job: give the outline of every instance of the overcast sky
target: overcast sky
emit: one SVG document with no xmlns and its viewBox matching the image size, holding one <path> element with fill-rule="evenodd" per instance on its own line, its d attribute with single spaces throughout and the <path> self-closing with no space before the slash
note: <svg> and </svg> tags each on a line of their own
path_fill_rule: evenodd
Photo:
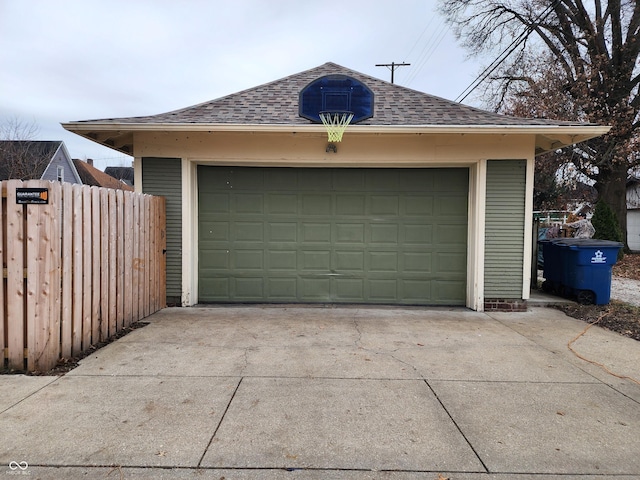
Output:
<svg viewBox="0 0 640 480">
<path fill-rule="evenodd" d="M 351 69 L 390 81 L 390 69 L 374 65 L 380 63 L 412 63 L 396 70 L 394 83 L 453 100 L 471 83 L 480 71 L 479 63 L 469 60 L 435 11 L 437 0 L 0 0 L 0 121 L 5 125 L 9 118 L 36 123 L 40 140 L 63 140 L 73 158 L 94 158 L 99 169 L 109 165 L 129 165 L 131 158 L 66 131 L 60 126 L 60 122 L 157 114 L 196 104 L 269 82 L 331 61 Z"/>
</svg>

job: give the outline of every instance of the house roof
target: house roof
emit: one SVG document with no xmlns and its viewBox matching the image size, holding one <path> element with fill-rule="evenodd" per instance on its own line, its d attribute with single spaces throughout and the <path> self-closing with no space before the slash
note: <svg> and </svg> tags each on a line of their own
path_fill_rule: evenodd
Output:
<svg viewBox="0 0 640 480">
<path fill-rule="evenodd" d="M 118 167 L 112 166 L 105 168 L 104 172 L 112 177 L 125 183 L 128 185 L 134 185 L 134 167 Z"/>
<path fill-rule="evenodd" d="M 97 169 L 88 163 L 84 161 L 76 159 L 72 159 L 74 164 L 83 184 L 88 185 L 122 190 L 133 191 L 132 187 L 124 183 Z"/>
<path fill-rule="evenodd" d="M 62 144 L 62 141 L 42 141 L 20 140 L 2 140 L 0 143 L 0 180 L 7 180 L 12 172 L 10 165 L 18 158 L 22 161 L 28 161 L 30 166 L 29 178 L 36 179 L 40 179 L 52 158 L 56 153 Z"/>
<path fill-rule="evenodd" d="M 543 137 L 538 148 L 541 152 L 604 134 L 609 129 L 597 125 L 544 119 L 528 119 L 497 114 L 472 107 L 414 90 L 360 73 L 330 62 L 317 67 L 268 83 L 196 105 L 157 115 L 80 121 L 63 124 L 66 129 L 126 153 L 131 153 L 132 131 L 167 130 L 195 131 L 199 130 L 264 131 L 298 131 L 305 129 L 322 132 L 324 127 L 300 116 L 298 109 L 300 91 L 314 80 L 327 75 L 344 75 L 352 77 L 366 85 L 374 93 L 374 116 L 348 128 L 352 131 L 391 133 L 442 131 L 463 131 L 468 133 L 470 129 L 485 133 L 508 130 L 516 131 L 520 130 L 559 133 L 562 129 L 564 138 L 549 137 L 545 143 Z"/>
</svg>

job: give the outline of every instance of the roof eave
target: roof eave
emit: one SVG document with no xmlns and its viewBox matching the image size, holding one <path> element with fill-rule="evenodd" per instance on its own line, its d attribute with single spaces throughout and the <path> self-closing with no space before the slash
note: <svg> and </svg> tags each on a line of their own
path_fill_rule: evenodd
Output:
<svg viewBox="0 0 640 480">
<path fill-rule="evenodd" d="M 488 134 L 523 134 L 536 136 L 536 155 L 555 150 L 600 136 L 607 133 L 611 127 L 595 125 L 431 125 L 352 125 L 347 128 L 353 133 L 366 134 Z M 321 124 L 258 124 L 206 123 L 123 123 L 99 122 L 70 122 L 62 124 L 63 128 L 96 142 L 132 156 L 133 132 L 150 132 L 154 131 L 173 132 L 238 132 L 271 133 L 325 132 L 325 127 Z"/>
</svg>

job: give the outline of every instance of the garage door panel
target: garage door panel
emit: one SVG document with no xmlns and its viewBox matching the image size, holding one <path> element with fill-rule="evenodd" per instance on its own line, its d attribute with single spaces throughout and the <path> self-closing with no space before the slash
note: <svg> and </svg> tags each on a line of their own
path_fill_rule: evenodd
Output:
<svg viewBox="0 0 640 480">
<path fill-rule="evenodd" d="M 332 185 L 334 190 L 338 192 L 343 191 L 353 192 L 354 191 L 367 191 L 366 182 L 367 175 L 366 174 L 367 170 L 359 169 L 346 169 L 337 174 L 332 175 Z"/>
<path fill-rule="evenodd" d="M 432 253 L 428 252 L 405 252 L 401 254 L 402 268 L 402 272 L 418 273 L 426 275 L 432 273 Z"/>
<path fill-rule="evenodd" d="M 466 218 L 467 196 L 447 196 L 436 197 L 435 202 L 436 214 L 439 216 L 446 216 L 452 218 Z"/>
<path fill-rule="evenodd" d="M 389 302 L 392 303 L 397 301 L 398 297 L 398 280 L 392 279 L 370 279 L 368 282 L 368 300 L 374 303 L 385 303 Z"/>
<path fill-rule="evenodd" d="M 268 253 L 268 269 L 275 271 L 289 271 L 296 275 L 297 269 L 297 250 L 270 250 Z"/>
<path fill-rule="evenodd" d="M 207 292 L 206 297 L 208 301 L 231 301 L 231 291 L 230 287 L 231 277 L 219 278 L 221 277 L 215 277 L 203 276 L 199 282 L 199 286 L 201 290 Z"/>
<path fill-rule="evenodd" d="M 444 247 L 442 248 L 451 248 L 456 245 L 459 246 L 466 245 L 467 229 L 467 225 L 462 225 L 439 224 L 434 229 L 435 235 L 434 242 Z"/>
<path fill-rule="evenodd" d="M 301 240 L 303 243 L 314 244 L 331 244 L 331 223 L 325 223 L 303 222 L 301 225 L 302 234 L 301 235 Z"/>
<path fill-rule="evenodd" d="M 332 195 L 317 194 L 312 195 L 302 195 L 302 215 L 307 216 L 319 215 L 326 216 L 332 216 Z"/>
<path fill-rule="evenodd" d="M 391 252 L 371 251 L 368 253 L 369 261 L 369 271 L 374 273 L 377 272 L 391 272 L 397 274 L 398 270 L 398 256 L 397 252 Z"/>
<path fill-rule="evenodd" d="M 299 189 L 298 180 L 298 170 L 286 168 L 280 168 L 276 169 L 263 169 L 264 173 L 264 179 L 265 185 L 269 187 L 270 190 L 278 192 L 287 191 L 296 191 Z"/>
<path fill-rule="evenodd" d="M 255 191 L 259 192 L 263 190 L 265 185 L 264 178 L 266 170 L 261 169 L 233 168 L 229 170 L 228 181 L 229 182 L 228 187 L 236 190 Z"/>
<path fill-rule="evenodd" d="M 324 192 L 332 190 L 333 171 L 326 169 L 298 169 L 296 170 L 298 177 L 298 191 L 319 191 Z"/>
<path fill-rule="evenodd" d="M 388 224 L 372 223 L 370 226 L 370 236 L 369 243 L 374 246 L 385 245 L 392 245 L 397 246 L 399 237 L 398 232 L 398 224 Z"/>
<path fill-rule="evenodd" d="M 327 250 L 323 250 L 321 251 L 302 251 L 299 256 L 301 264 L 300 265 L 302 271 L 314 271 L 329 272 L 331 269 L 331 253 Z"/>
<path fill-rule="evenodd" d="M 312 302 L 317 301 L 327 301 L 331 299 L 330 290 L 330 279 L 327 277 L 301 277 L 299 283 L 301 301 L 308 301 Z"/>
<path fill-rule="evenodd" d="M 400 287 L 402 296 L 406 301 L 414 303 L 421 303 L 421 299 L 428 298 L 432 298 L 431 291 L 431 280 L 426 280 L 416 279 L 414 280 L 400 280 Z"/>
<path fill-rule="evenodd" d="M 205 216 L 210 215 L 221 214 L 219 213 L 226 214 L 229 212 L 230 198 L 230 194 L 220 193 L 216 194 L 203 192 L 200 195 L 200 201 L 203 206 L 207 206 L 203 213 Z"/>
<path fill-rule="evenodd" d="M 465 292 L 466 286 L 465 282 L 460 281 L 442 280 L 433 281 L 435 291 L 435 295 L 441 304 L 451 304 Z"/>
<path fill-rule="evenodd" d="M 334 263 L 336 272 L 341 272 L 348 271 L 362 274 L 365 270 L 364 267 L 365 265 L 364 252 L 360 250 L 352 251 L 343 251 L 335 251 L 335 261 Z"/>
<path fill-rule="evenodd" d="M 236 215 L 251 214 L 260 214 L 264 213 L 264 199 L 262 194 L 246 194 L 241 196 L 234 196 L 234 212 Z"/>
<path fill-rule="evenodd" d="M 260 271 L 264 270 L 264 250 L 235 250 L 234 255 L 233 268 L 237 269 L 250 271 L 251 270 Z"/>
<path fill-rule="evenodd" d="M 395 195 L 371 195 L 370 200 L 370 215 L 374 217 L 379 216 L 399 216 L 399 198 Z"/>
<path fill-rule="evenodd" d="M 404 200 L 404 216 L 417 216 L 421 217 L 433 215 L 433 206 L 434 200 L 432 196 L 424 196 L 413 195 L 409 196 L 406 196 Z"/>
<path fill-rule="evenodd" d="M 202 269 L 209 270 L 229 270 L 230 264 L 230 252 L 225 249 L 209 249 L 206 256 L 200 260 L 200 264 Z"/>
<path fill-rule="evenodd" d="M 201 242 L 217 242 L 215 241 L 228 242 L 230 239 L 230 224 L 226 221 L 207 221 L 205 220 L 200 222 L 200 226 L 199 233 Z"/>
<path fill-rule="evenodd" d="M 262 242 L 264 235 L 264 224 L 261 222 L 236 222 L 232 224 L 232 239 L 236 242 Z"/>
<path fill-rule="evenodd" d="M 271 215 L 296 215 L 298 210 L 298 196 L 294 194 L 267 194 L 267 212 Z"/>
<path fill-rule="evenodd" d="M 366 195 L 340 195 L 340 194 L 336 196 L 336 215 L 340 216 L 347 215 L 352 215 L 363 216 L 366 212 Z"/>
<path fill-rule="evenodd" d="M 291 243 L 296 243 L 298 238 L 297 231 L 298 233 L 298 224 L 294 222 L 270 222 L 268 225 L 268 242 Z"/>
<path fill-rule="evenodd" d="M 264 288 L 263 276 L 257 277 L 235 277 L 233 282 L 235 291 L 234 293 L 235 299 L 249 301 L 261 301 L 264 297 L 263 286 Z"/>
<path fill-rule="evenodd" d="M 409 169 L 405 170 L 347 169 L 280 169 L 213 167 L 199 167 L 199 301 L 395 303 L 400 304 L 464 304 L 466 291 L 466 260 L 468 171 L 464 169 Z"/>
<path fill-rule="evenodd" d="M 267 294 L 268 298 L 277 301 L 295 302 L 297 299 L 297 280 L 296 276 L 291 278 L 267 278 Z"/>
<path fill-rule="evenodd" d="M 365 223 L 337 223 L 335 226 L 335 236 L 334 240 L 336 244 L 356 244 L 363 245 L 365 241 Z"/>
<path fill-rule="evenodd" d="M 463 274 L 466 270 L 466 259 L 461 258 L 459 254 L 440 252 L 436 254 L 438 271 L 445 275 L 452 276 L 456 274 Z"/>
<path fill-rule="evenodd" d="M 381 169 L 371 170 L 367 171 L 366 186 L 366 191 L 388 191 L 395 192 L 401 189 L 400 177 L 401 173 L 397 170 Z"/>
<path fill-rule="evenodd" d="M 335 288 L 335 299 L 338 300 L 356 302 L 361 302 L 364 297 L 364 280 L 360 278 L 355 279 L 353 278 L 335 278 L 333 281 Z"/>
<path fill-rule="evenodd" d="M 432 225 L 418 224 L 405 224 L 401 226 L 405 245 L 413 245 L 424 246 L 425 248 L 433 243 L 433 233 L 434 229 Z"/>
</svg>

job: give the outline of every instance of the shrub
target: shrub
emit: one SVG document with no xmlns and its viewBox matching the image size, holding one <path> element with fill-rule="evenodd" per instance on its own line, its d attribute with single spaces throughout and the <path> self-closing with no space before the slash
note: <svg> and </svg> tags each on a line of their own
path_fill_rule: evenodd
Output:
<svg viewBox="0 0 640 480">
<path fill-rule="evenodd" d="M 624 243 L 623 235 L 618 222 L 616 215 L 607 203 L 601 199 L 596 204 L 594 214 L 591 221 L 595 229 L 595 233 L 593 238 L 597 239 L 608 240 Z M 621 248 L 617 259 L 622 259 L 623 253 Z"/>
</svg>

